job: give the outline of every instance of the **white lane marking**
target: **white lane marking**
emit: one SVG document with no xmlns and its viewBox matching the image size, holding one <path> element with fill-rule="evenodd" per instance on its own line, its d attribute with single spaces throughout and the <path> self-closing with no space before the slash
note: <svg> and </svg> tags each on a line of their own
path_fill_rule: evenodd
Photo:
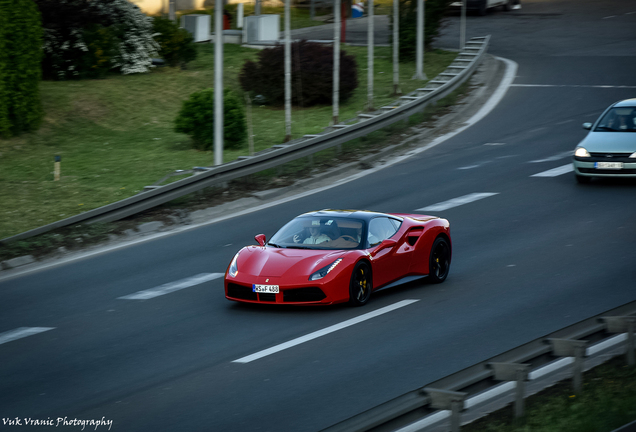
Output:
<svg viewBox="0 0 636 432">
<path fill-rule="evenodd" d="M 429 206 L 422 208 L 414 210 L 417 211 L 441 211 L 445 210 L 465 204 L 473 202 L 487 197 L 493 196 L 499 193 L 473 193 L 460 197 L 456 198 Z"/>
<path fill-rule="evenodd" d="M 486 143 L 483 145 L 488 146 L 502 146 L 507 144 L 505 143 Z"/>
<path fill-rule="evenodd" d="M 614 89 L 612 88 L 625 89 L 635 89 L 636 86 L 626 85 L 559 85 L 537 84 L 512 84 L 511 87 L 533 87 L 546 88 L 561 87 L 566 88 L 564 87 L 573 88 L 602 88 L 606 89 L 609 88 Z"/>
<path fill-rule="evenodd" d="M 26 337 L 43 332 L 54 329 L 55 328 L 41 327 L 21 327 L 16 329 L 0 333 L 0 344 L 2 344 Z"/>
<path fill-rule="evenodd" d="M 567 157 L 571 157 L 573 155 L 573 151 L 571 150 L 566 152 L 565 152 L 543 159 L 535 160 L 527 162 L 530 163 L 535 163 L 550 162 L 562 159 Z"/>
<path fill-rule="evenodd" d="M 418 301 L 417 299 L 410 299 L 408 300 L 403 300 L 394 304 L 379 309 L 331 326 L 292 340 L 275 346 L 265 350 L 249 355 L 233 361 L 233 363 L 248 363 L 270 355 L 312 340 L 334 332 L 359 323 L 409 305 Z"/>
<path fill-rule="evenodd" d="M 410 159 L 415 155 L 429 150 L 461 133 L 487 116 L 498 104 L 504 97 L 516 76 L 519 64 L 511 60 L 495 56 L 496 60 L 503 62 L 507 66 L 504 75 L 499 85 L 484 105 L 471 118 L 464 122 L 463 126 L 437 138 L 425 145 L 400 156 L 391 159 L 370 169 L 363 171 L 321 187 L 243 210 L 227 214 L 199 223 L 180 227 L 170 231 L 149 235 L 145 237 L 121 244 L 104 247 L 90 252 L 83 252 L 79 255 L 68 257 L 52 263 L 14 272 L 5 276 L 0 273 L 0 281 L 18 277 L 30 273 L 59 266 L 82 259 L 91 257 L 176 234 L 252 213 L 283 204 L 348 183 Z"/>
<path fill-rule="evenodd" d="M 198 275 L 178 281 L 166 284 L 153 288 L 147 290 L 143 290 L 126 296 L 119 297 L 118 299 L 134 300 L 144 300 L 149 299 L 201 284 L 224 276 L 224 273 L 203 273 Z"/>
<path fill-rule="evenodd" d="M 531 177 L 554 177 L 568 173 L 573 171 L 573 166 L 571 163 L 566 165 L 532 175 Z"/>
</svg>

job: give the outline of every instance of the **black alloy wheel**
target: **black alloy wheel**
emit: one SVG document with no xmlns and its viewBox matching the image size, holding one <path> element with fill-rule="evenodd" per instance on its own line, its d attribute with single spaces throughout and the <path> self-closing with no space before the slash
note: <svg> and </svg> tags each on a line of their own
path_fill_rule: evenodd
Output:
<svg viewBox="0 0 636 432">
<path fill-rule="evenodd" d="M 451 260 L 451 250 L 448 241 L 442 237 L 438 237 L 432 245 L 429 261 L 429 281 L 433 283 L 442 283 L 447 277 L 449 272 Z"/>
<path fill-rule="evenodd" d="M 370 267 L 366 262 L 362 261 L 356 264 L 352 273 L 350 284 L 350 290 L 349 303 L 353 306 L 362 306 L 366 304 L 370 298 L 372 287 L 372 276 Z"/>
</svg>

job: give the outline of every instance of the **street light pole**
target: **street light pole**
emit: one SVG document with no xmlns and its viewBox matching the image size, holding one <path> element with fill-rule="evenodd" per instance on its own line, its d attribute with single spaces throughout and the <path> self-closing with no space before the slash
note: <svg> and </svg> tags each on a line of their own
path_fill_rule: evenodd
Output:
<svg viewBox="0 0 636 432">
<path fill-rule="evenodd" d="M 221 165 L 223 162 L 223 149 L 224 145 L 223 140 L 224 125 L 223 100 L 224 93 L 223 84 L 223 0 L 215 0 L 215 32 L 214 69 L 214 165 Z"/>
<path fill-rule="evenodd" d="M 291 43 L 290 20 L 290 0 L 285 0 L 285 15 L 284 19 L 285 33 L 285 63 L 284 67 L 285 79 L 285 121 L 286 129 L 285 142 L 290 141 L 292 136 L 291 129 L 291 97 L 292 99 L 291 90 Z"/>
<path fill-rule="evenodd" d="M 425 29 L 424 14 L 424 0 L 418 0 L 417 7 L 417 30 L 416 63 L 416 73 L 414 79 L 422 80 L 426 80 L 427 78 L 423 70 L 424 56 L 424 33 Z"/>
<path fill-rule="evenodd" d="M 461 16 L 460 21 L 460 44 L 459 46 L 460 50 L 463 50 L 465 44 L 466 22 L 466 6 L 467 0 L 462 0 Z"/>
<path fill-rule="evenodd" d="M 401 94 L 401 91 L 399 87 L 399 0 L 393 0 L 393 67 L 393 94 L 396 95 Z"/>
<path fill-rule="evenodd" d="M 341 7 L 340 0 L 334 0 L 334 31 L 333 54 L 333 87 L 332 106 L 333 112 L 332 116 L 334 125 L 339 124 L 339 83 L 340 61 L 341 16 Z"/>
<path fill-rule="evenodd" d="M 367 107 L 368 111 L 372 111 L 374 108 L 373 98 L 374 62 L 374 9 L 373 0 L 368 0 L 368 102 Z"/>
</svg>

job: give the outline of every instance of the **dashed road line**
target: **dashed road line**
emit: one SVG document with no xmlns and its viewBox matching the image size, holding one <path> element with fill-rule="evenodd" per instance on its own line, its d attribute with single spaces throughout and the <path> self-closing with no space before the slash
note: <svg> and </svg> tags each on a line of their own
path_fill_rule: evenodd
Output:
<svg viewBox="0 0 636 432">
<path fill-rule="evenodd" d="M 573 171 L 573 166 L 570 162 L 570 164 L 565 165 L 549 170 L 539 173 L 533 175 L 530 177 L 554 177 L 562 175 Z"/>
<path fill-rule="evenodd" d="M 574 154 L 572 150 L 566 152 L 560 153 L 556 155 L 542 159 L 530 161 L 527 163 L 535 163 L 550 162 L 566 158 L 566 157 L 570 157 Z"/>
<path fill-rule="evenodd" d="M 0 334 L 0 344 L 2 344 L 33 335 L 54 329 L 55 328 L 43 327 L 21 327 L 16 329 L 1 333 Z"/>
<path fill-rule="evenodd" d="M 396 303 L 362 315 L 340 323 L 289 341 L 241 358 L 233 361 L 233 363 L 248 363 L 279 352 L 298 345 L 351 326 L 370 319 L 409 305 L 418 301 L 417 299 L 408 299 Z"/>
<path fill-rule="evenodd" d="M 422 208 L 414 210 L 417 211 L 430 211 L 434 212 L 446 210 L 455 207 L 466 204 L 485 198 L 499 194 L 497 193 L 473 193 L 467 195 L 442 202 L 429 206 Z"/>
<path fill-rule="evenodd" d="M 126 296 L 118 297 L 118 299 L 131 300 L 145 300 L 167 294 L 207 282 L 224 276 L 224 273 L 203 273 L 198 275 L 178 281 L 166 284 L 153 288 L 147 290 L 143 290 Z"/>
</svg>

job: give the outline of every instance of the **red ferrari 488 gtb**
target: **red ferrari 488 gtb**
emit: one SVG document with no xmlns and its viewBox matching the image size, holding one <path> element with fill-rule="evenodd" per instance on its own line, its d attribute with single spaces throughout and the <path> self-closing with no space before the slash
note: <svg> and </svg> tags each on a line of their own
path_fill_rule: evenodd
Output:
<svg viewBox="0 0 636 432">
<path fill-rule="evenodd" d="M 225 274 L 225 293 L 228 300 L 252 303 L 313 305 L 348 302 L 356 307 L 366 304 L 373 291 L 424 276 L 434 283 L 442 283 L 448 275 L 452 252 L 449 221 L 438 217 L 413 214 L 389 214 L 366 211 L 338 210 L 324 210 L 300 215 L 285 225 L 268 241 L 262 233 L 255 237 L 258 245 L 244 247 L 235 255 Z"/>
</svg>

